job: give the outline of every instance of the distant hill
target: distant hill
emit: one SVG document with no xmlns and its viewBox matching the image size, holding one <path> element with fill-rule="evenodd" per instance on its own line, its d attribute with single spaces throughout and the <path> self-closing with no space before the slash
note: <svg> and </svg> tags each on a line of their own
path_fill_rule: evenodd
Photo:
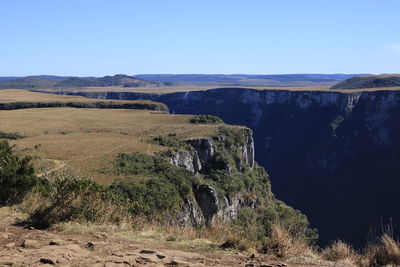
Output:
<svg viewBox="0 0 400 267">
<path fill-rule="evenodd" d="M 19 79 L 22 77 L 7 76 L 3 77 L 0 77 L 0 82 L 10 81 L 13 80 Z"/>
<path fill-rule="evenodd" d="M 258 75 L 236 74 L 227 75 L 221 74 L 139 74 L 134 76 L 136 77 L 157 82 L 161 82 L 172 85 L 205 85 L 228 86 L 308 86 L 329 85 L 333 85 L 339 82 L 357 75 L 355 74 L 293 74 L 271 75 Z"/>
<path fill-rule="evenodd" d="M 46 88 L 50 88 L 54 86 L 57 82 L 58 81 L 44 79 L 42 78 L 32 78 L 28 77 L 26 78 L 14 79 L 0 82 L 0 89 L 33 89 Z"/>
<path fill-rule="evenodd" d="M 88 78 L 70 77 L 59 82 L 54 85 L 57 87 L 95 87 L 99 86 L 100 87 L 113 86 L 134 87 L 151 85 L 155 85 L 158 83 L 143 80 L 135 77 L 121 74 L 117 74 L 119 75 L 100 77 L 102 78 Z"/>
<path fill-rule="evenodd" d="M 400 87 L 400 75 L 368 75 L 366 76 L 358 76 L 350 78 L 335 85 L 330 88 L 332 89 L 353 89 L 372 88 L 395 87 Z"/>
<path fill-rule="evenodd" d="M 18 76 L 10 76 L 0 77 L 0 82 L 4 82 L 8 81 L 19 80 L 30 78 L 35 78 L 48 80 L 52 81 L 52 80 L 56 81 L 60 81 L 65 79 L 69 77 L 68 76 L 64 76 L 46 75 L 35 75 L 33 76 L 20 77 Z"/>
<path fill-rule="evenodd" d="M 116 86 L 127 87 L 150 86 L 154 86 L 158 84 L 157 82 L 146 81 L 135 77 L 121 74 L 117 74 L 119 75 L 100 77 L 101 78 L 91 77 L 72 77 L 56 76 L 46 75 L 23 77 L 3 77 L 3 80 L 0 76 L 0 89 L 47 89 L 52 88 L 54 89 L 66 87 L 97 87 Z"/>
</svg>

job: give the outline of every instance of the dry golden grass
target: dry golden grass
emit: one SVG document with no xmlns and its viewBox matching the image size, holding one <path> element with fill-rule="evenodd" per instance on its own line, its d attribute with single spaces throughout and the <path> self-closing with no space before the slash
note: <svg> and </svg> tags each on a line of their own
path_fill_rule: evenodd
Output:
<svg viewBox="0 0 400 267">
<path fill-rule="evenodd" d="M 340 240 L 337 240 L 332 243 L 326 248 L 322 251 L 322 257 L 327 260 L 335 262 L 344 263 L 355 266 L 357 261 L 358 261 L 359 256 L 352 247 L 348 244 Z"/>
<path fill-rule="evenodd" d="M 400 243 L 392 238 L 390 235 L 384 234 L 379 240 L 376 244 L 372 244 L 368 246 L 366 250 L 359 263 L 359 266 L 367 267 L 372 266 L 400 266 Z"/>
<path fill-rule="evenodd" d="M 17 152 L 37 157 L 35 163 L 39 173 L 45 173 L 57 167 L 57 162 L 65 164 L 66 168 L 81 176 L 90 177 L 101 183 L 110 183 L 117 177 L 110 171 L 114 157 L 119 153 L 143 152 L 152 154 L 167 148 L 151 144 L 146 141 L 155 136 L 174 133 L 185 139 L 211 137 L 217 130 L 219 125 L 196 125 L 189 123 L 190 116 L 184 115 L 158 114 L 145 110 L 103 109 L 48 108 L 42 109 L 26 109 L 6 111 L 0 111 L 0 131 L 7 132 L 16 132 L 27 137 L 10 142 L 16 145 Z"/>
<path fill-rule="evenodd" d="M 25 90 L 15 89 L 9 89 L 5 90 L 0 90 L 0 103 L 25 102 L 42 102 L 46 103 L 51 102 L 78 102 L 89 103 L 101 101 L 102 102 L 110 102 L 131 103 L 156 103 L 151 101 L 145 100 L 123 101 L 117 100 L 92 99 L 79 96 L 74 96 L 60 95 L 41 93 L 33 92 Z"/>
<path fill-rule="evenodd" d="M 291 235 L 287 229 L 278 224 L 276 224 L 271 226 L 271 235 L 266 245 L 262 250 L 266 253 L 275 256 L 279 258 L 293 258 L 298 256 L 305 255 L 313 253 L 310 248 L 309 244 L 301 240 L 297 240 Z"/>
</svg>

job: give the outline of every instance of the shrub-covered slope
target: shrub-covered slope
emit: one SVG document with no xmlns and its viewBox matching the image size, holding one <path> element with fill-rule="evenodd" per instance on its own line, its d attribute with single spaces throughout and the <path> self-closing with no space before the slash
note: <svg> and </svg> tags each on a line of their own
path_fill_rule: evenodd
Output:
<svg viewBox="0 0 400 267">
<path fill-rule="evenodd" d="M 400 75 L 369 75 L 367 76 L 358 76 L 350 78 L 335 85 L 330 88 L 332 89 L 354 89 L 373 88 L 396 87 L 400 87 Z"/>
</svg>

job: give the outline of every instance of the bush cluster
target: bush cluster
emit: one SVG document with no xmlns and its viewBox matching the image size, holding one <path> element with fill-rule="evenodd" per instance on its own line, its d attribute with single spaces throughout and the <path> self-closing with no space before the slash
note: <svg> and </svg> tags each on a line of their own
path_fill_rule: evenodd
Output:
<svg viewBox="0 0 400 267">
<path fill-rule="evenodd" d="M 221 119 L 219 117 L 207 114 L 208 115 L 196 115 L 192 117 L 189 121 L 194 124 L 220 124 L 225 122 Z"/>
<path fill-rule="evenodd" d="M 8 133 L 0 131 L 0 139 L 4 139 L 15 140 L 22 138 L 24 138 L 24 136 L 17 133 Z"/>
<path fill-rule="evenodd" d="M 150 142 L 157 145 L 175 148 L 187 148 L 188 146 L 188 144 L 182 140 L 175 134 L 169 134 L 165 136 L 157 136 L 153 138 Z"/>
<path fill-rule="evenodd" d="M 117 170 L 120 175 L 124 176 L 123 180 L 114 182 L 111 186 L 112 189 L 120 191 L 131 200 L 138 203 L 141 208 L 135 211 L 135 213 L 144 213 L 150 216 L 156 216 L 157 214 L 169 212 L 177 210 L 184 200 L 192 194 L 192 183 L 194 180 L 194 175 L 185 169 L 172 165 L 163 158 L 159 156 L 152 156 L 142 153 L 134 153 L 132 154 L 120 154 L 117 158 Z M 144 177 L 144 179 L 139 179 L 135 177 L 128 178 L 133 175 Z"/>
<path fill-rule="evenodd" d="M 212 171 L 204 176 L 206 181 L 212 181 L 212 184 L 216 186 L 222 193 L 229 197 L 239 192 L 253 192 L 257 197 L 261 198 L 265 197 L 265 194 L 270 192 L 271 188 L 268 175 L 264 169 L 256 164 L 252 170 L 248 169 L 241 171 L 234 171 L 231 173 L 229 173 L 225 170 L 210 170 Z"/>
<path fill-rule="evenodd" d="M 96 222 L 100 223 L 109 222 L 118 223 L 129 216 L 130 209 L 134 208 L 135 204 L 126 198 L 119 192 L 112 190 L 107 186 L 101 185 L 89 179 L 73 177 L 58 177 L 50 185 L 49 194 L 43 198 L 42 203 L 34 212 L 30 218 L 30 223 L 39 228 L 46 228 L 57 223 L 70 221 L 89 222 Z"/>
<path fill-rule="evenodd" d="M 274 249 L 271 243 L 271 236 L 273 236 L 274 226 L 278 225 L 287 232 L 287 233 L 294 241 L 299 243 L 314 244 L 318 238 L 317 230 L 313 229 L 310 229 L 307 217 L 299 211 L 288 206 L 284 203 L 275 199 L 271 199 L 267 205 L 263 205 L 255 209 L 246 208 L 241 210 L 237 218 L 232 223 L 238 232 L 246 233 L 248 239 L 253 240 L 253 242 L 257 244 L 259 249 L 265 253 L 269 253 Z"/>
<path fill-rule="evenodd" d="M 35 176 L 33 167 L 30 157 L 21 157 L 13 153 L 12 148 L 6 141 L 0 141 L 0 204 L 4 204 L 9 201 L 13 203 L 21 201 L 27 192 L 36 186 L 44 186 L 45 182 Z"/>
</svg>

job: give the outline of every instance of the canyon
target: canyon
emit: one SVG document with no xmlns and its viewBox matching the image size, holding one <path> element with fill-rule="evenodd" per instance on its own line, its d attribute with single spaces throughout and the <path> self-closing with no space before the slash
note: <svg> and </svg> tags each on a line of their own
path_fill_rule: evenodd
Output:
<svg viewBox="0 0 400 267">
<path fill-rule="evenodd" d="M 75 94 L 93 98 L 126 100 L 143 99 L 161 102 L 167 105 L 171 113 L 184 114 L 210 114 L 218 116 L 227 123 L 247 126 L 253 130 L 255 146 L 255 160 L 267 170 L 270 175 L 274 192 L 276 196 L 308 216 L 313 226 L 318 228 L 321 245 L 337 238 L 362 246 L 383 231 L 389 230 L 398 236 L 400 216 L 397 205 L 400 199 L 398 192 L 400 168 L 400 106 L 400 91 L 391 90 L 347 92 L 271 90 L 259 90 L 239 88 L 222 88 L 205 91 L 184 92 L 164 94 L 151 94 L 128 92 L 60 92 L 64 94 Z"/>
</svg>

